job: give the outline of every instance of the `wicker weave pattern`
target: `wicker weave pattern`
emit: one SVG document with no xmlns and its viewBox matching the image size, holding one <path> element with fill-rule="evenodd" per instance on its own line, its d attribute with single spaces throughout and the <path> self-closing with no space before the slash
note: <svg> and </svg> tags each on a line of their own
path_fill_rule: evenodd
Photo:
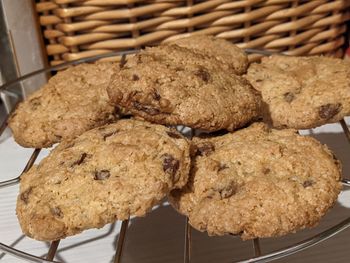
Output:
<svg viewBox="0 0 350 263">
<path fill-rule="evenodd" d="M 40 18 L 40 24 L 44 27 L 43 34 L 48 41 L 47 50 L 52 65 L 64 62 L 117 50 L 137 49 L 147 45 L 153 45 L 193 34 L 209 34 L 229 40 L 243 48 L 260 48 L 279 51 L 285 51 L 294 55 L 318 54 L 335 55 L 340 55 L 340 48 L 344 43 L 345 22 L 350 19 L 350 1 L 344 0 L 316 0 L 312 1 L 298 0 L 244 0 L 238 1 L 220 0 L 85 0 L 43 0 L 37 3 L 36 8 Z M 257 59 L 257 55 L 250 57 L 251 61 Z"/>
</svg>

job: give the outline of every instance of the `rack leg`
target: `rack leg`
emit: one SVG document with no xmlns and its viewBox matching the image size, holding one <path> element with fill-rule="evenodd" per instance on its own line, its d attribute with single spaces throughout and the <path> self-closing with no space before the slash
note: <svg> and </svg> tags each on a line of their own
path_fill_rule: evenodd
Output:
<svg viewBox="0 0 350 263">
<path fill-rule="evenodd" d="M 119 237 L 117 244 L 116 252 L 114 260 L 114 263 L 121 263 L 123 247 L 124 247 L 125 238 L 127 230 L 128 225 L 129 223 L 129 219 L 122 221 L 122 225 L 120 230 Z"/>
<path fill-rule="evenodd" d="M 119 64 L 122 69 L 126 63 L 126 56 L 127 55 L 123 54 L 120 61 L 120 64 Z"/>
<path fill-rule="evenodd" d="M 41 149 L 37 148 L 33 151 L 33 152 L 28 162 L 23 170 L 21 174 L 23 174 L 23 173 L 28 171 L 33 165 L 35 161 L 40 153 Z"/>
<path fill-rule="evenodd" d="M 191 234 L 191 226 L 189 224 L 188 219 L 186 216 L 185 223 L 185 239 L 184 246 L 185 244 L 184 251 L 184 263 L 190 263 L 191 253 L 191 243 L 192 239 Z"/>
<path fill-rule="evenodd" d="M 253 240 L 253 245 L 254 249 L 255 257 L 257 257 L 261 256 L 261 250 L 259 238 L 257 238 Z"/>
<path fill-rule="evenodd" d="M 340 123 L 341 125 L 345 135 L 348 141 L 350 142 L 350 132 L 348 127 L 345 121 L 344 120 L 343 118 L 341 121 L 340 119 Z"/>
<path fill-rule="evenodd" d="M 16 102 L 16 103 L 12 109 L 10 113 L 8 113 L 6 117 L 2 123 L 1 122 L 0 129 L 0 136 L 2 135 L 5 130 L 7 126 L 7 122 L 12 113 L 16 108 L 18 104 L 18 102 Z"/>
<path fill-rule="evenodd" d="M 50 246 L 46 259 L 49 260 L 53 260 L 55 256 L 56 252 L 60 242 L 60 240 L 56 240 L 58 241 L 53 241 Z"/>
</svg>

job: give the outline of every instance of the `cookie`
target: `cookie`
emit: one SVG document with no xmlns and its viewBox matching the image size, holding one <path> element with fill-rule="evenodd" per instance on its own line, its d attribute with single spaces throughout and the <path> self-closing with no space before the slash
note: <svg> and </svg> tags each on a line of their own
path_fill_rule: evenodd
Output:
<svg viewBox="0 0 350 263">
<path fill-rule="evenodd" d="M 190 167 L 189 148 L 189 141 L 176 131 L 162 126 L 134 120 L 121 120 L 116 123 L 96 128 L 86 132 L 74 139 L 64 140 L 38 165 L 33 167 L 21 177 L 20 192 L 17 201 L 17 215 L 23 232 L 30 237 L 39 240 L 55 240 L 79 233 L 86 229 L 99 228 L 114 221 L 126 219 L 130 216 L 143 216 L 172 189 L 181 187 L 186 184 Z"/>
<path fill-rule="evenodd" d="M 81 134 L 85 131 L 107 123 L 117 118 L 115 107 L 110 105 L 106 89 L 112 74 L 118 70 L 118 63 L 106 62 L 99 62 L 94 64 L 83 64 L 69 68 L 59 72 L 48 81 L 48 83 L 28 97 L 25 101 L 21 103 L 9 119 L 9 126 L 13 133 L 14 138 L 21 146 L 37 148 L 48 147 L 64 139 L 69 139 Z"/>
<path fill-rule="evenodd" d="M 215 58 L 206 54 L 202 53 L 196 53 L 190 49 L 173 44 L 172 45 L 164 44 L 159 46 L 153 47 L 148 47 L 143 51 L 141 51 L 142 57 L 142 62 L 145 63 L 149 61 L 151 62 L 155 60 L 155 59 L 164 64 L 169 65 L 180 71 L 184 69 L 181 68 L 188 66 L 188 65 L 192 66 L 203 67 L 210 71 L 223 71 L 228 74 L 232 74 L 227 64 L 224 64 Z M 127 67 L 134 67 L 139 64 L 139 60 L 135 58 L 127 61 Z"/>
<path fill-rule="evenodd" d="M 168 125 L 184 125 L 189 127 L 213 131 L 224 129 L 233 130 L 245 125 L 257 117 L 260 113 L 260 105 L 261 101 L 260 94 L 242 77 L 232 74 L 223 68 L 217 60 L 213 59 L 208 63 L 206 56 L 194 53 L 187 49 L 176 46 L 169 46 L 155 48 L 142 52 L 131 58 L 118 74 L 113 76 L 107 91 L 112 102 L 125 108 L 133 114 L 151 122 Z"/>
<path fill-rule="evenodd" d="M 284 235 L 304 228 L 316 225 L 328 210 L 334 204 L 341 189 L 341 167 L 339 162 L 328 148 L 313 138 L 299 135 L 293 130 L 271 130 L 261 123 L 255 123 L 249 127 L 236 132 L 217 137 L 204 139 L 193 139 L 196 147 L 192 150 L 194 157 L 188 184 L 182 189 L 172 191 L 169 197 L 172 204 L 179 212 L 189 217 L 190 224 L 195 228 L 201 231 L 207 231 L 209 235 L 239 234 L 244 240 L 260 237 L 272 237 Z"/>
<path fill-rule="evenodd" d="M 275 127 L 280 128 L 289 128 L 302 129 L 313 128 L 328 123 L 336 122 L 340 120 L 345 116 L 350 115 L 350 63 L 340 59 L 324 57 L 301 57 L 279 56 L 264 57 L 261 64 L 253 64 L 248 68 L 247 78 L 257 90 L 261 91 L 265 107 L 263 107 L 264 115 L 264 119 Z"/>
<path fill-rule="evenodd" d="M 196 35 L 194 36 L 178 39 L 170 43 L 172 43 L 184 47 L 188 48 L 196 52 L 208 55 L 217 59 L 223 64 L 227 65 L 236 73 L 240 75 L 245 73 L 248 67 L 248 58 L 245 52 L 241 49 L 235 45 L 224 39 L 216 38 L 212 36 L 200 35 Z"/>
</svg>

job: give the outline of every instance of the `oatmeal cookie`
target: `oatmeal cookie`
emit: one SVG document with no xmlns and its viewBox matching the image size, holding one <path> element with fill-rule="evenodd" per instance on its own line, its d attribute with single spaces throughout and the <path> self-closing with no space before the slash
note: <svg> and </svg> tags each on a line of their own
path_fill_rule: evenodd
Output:
<svg viewBox="0 0 350 263">
<path fill-rule="evenodd" d="M 39 240 L 55 240 L 70 236 L 91 228 L 99 228 L 114 221 L 126 219 L 130 216 L 144 216 L 155 204 L 159 203 L 171 189 L 180 188 L 186 184 L 190 167 L 189 142 L 177 131 L 162 126 L 134 120 L 121 120 L 116 123 L 96 128 L 86 132 L 74 139 L 64 140 L 44 159 L 37 165 L 21 176 L 20 191 L 17 202 L 17 215 L 23 232 L 30 237 Z"/>
<path fill-rule="evenodd" d="M 192 226 L 201 231 L 207 231 L 209 235 L 239 234 L 244 239 L 251 239 L 259 237 L 272 237 L 284 235 L 304 228 L 316 225 L 328 210 L 334 204 L 341 189 L 341 167 L 339 162 L 328 148 L 313 138 L 299 135 L 293 130 L 270 130 L 265 124 L 255 123 L 249 127 L 236 132 L 217 137 L 202 139 L 194 138 L 195 147 L 192 151 L 194 158 L 188 183 L 182 190 L 173 190 L 169 196 L 171 204 L 181 213 L 189 217 L 189 221 Z"/>
<path fill-rule="evenodd" d="M 49 147 L 63 139 L 72 138 L 79 135 L 85 131 L 117 119 L 116 110 L 114 106 L 110 105 L 106 89 L 112 74 L 118 70 L 118 64 L 110 62 L 99 62 L 92 64 L 83 64 L 69 68 L 59 72 L 48 81 L 48 83 L 28 97 L 25 101 L 21 103 L 11 116 L 9 120 L 9 126 L 13 133 L 14 138 L 21 146 L 37 148 Z"/>
<path fill-rule="evenodd" d="M 340 120 L 345 116 L 350 115 L 350 63 L 340 59 L 324 57 L 300 57 L 280 56 L 274 55 L 274 56 L 263 58 L 261 64 L 253 64 L 248 68 L 247 78 L 255 88 L 261 92 L 264 103 L 263 111 L 265 120 L 278 128 L 289 128 L 302 129 L 313 128 L 328 123 L 336 122 Z"/>
<path fill-rule="evenodd" d="M 212 36 L 200 35 L 196 35 L 194 36 L 178 39 L 170 43 L 172 43 L 184 47 L 188 48 L 196 52 L 208 55 L 217 59 L 223 64 L 227 65 L 236 73 L 240 75 L 245 73 L 248 67 L 248 58 L 245 52 L 241 49 L 235 45 L 224 39 L 216 38 Z"/>
<path fill-rule="evenodd" d="M 223 129 L 234 130 L 247 124 L 259 116 L 261 99 L 260 94 L 243 77 L 235 75 L 224 69 L 216 59 L 212 59 L 208 62 L 207 57 L 203 55 L 194 53 L 185 48 L 174 46 L 153 48 L 140 53 L 131 58 L 118 74 L 114 75 L 107 90 L 112 102 L 125 108 L 135 115 L 156 123 L 168 125 L 184 125 L 189 127 L 212 131 Z"/>
</svg>

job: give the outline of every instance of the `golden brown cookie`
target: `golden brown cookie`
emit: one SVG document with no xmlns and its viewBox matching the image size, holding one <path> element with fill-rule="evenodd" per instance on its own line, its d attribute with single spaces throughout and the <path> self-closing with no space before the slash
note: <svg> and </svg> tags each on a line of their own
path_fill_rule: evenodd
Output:
<svg viewBox="0 0 350 263">
<path fill-rule="evenodd" d="M 189 182 L 183 189 L 171 191 L 170 200 L 173 206 L 181 213 L 189 217 L 190 224 L 195 228 L 201 231 L 207 231 L 209 235 L 239 234 L 244 239 L 251 239 L 259 237 L 271 237 L 284 235 L 308 227 L 316 225 L 328 210 L 334 204 L 341 189 L 340 179 L 341 175 L 340 163 L 326 146 L 321 144 L 313 138 L 299 135 L 293 130 L 271 130 L 261 123 L 255 123 L 249 127 L 236 132 L 217 137 L 203 139 L 195 138 L 194 142 L 196 146 L 192 152 L 195 156 L 192 165 Z"/>
<path fill-rule="evenodd" d="M 35 239 L 42 240 L 55 240 L 79 233 L 89 228 L 99 228 L 114 221 L 126 219 L 130 216 L 143 216 L 156 204 L 162 200 L 171 189 L 183 187 L 187 181 L 190 166 L 189 149 L 189 143 L 183 136 L 176 131 L 162 126 L 134 120 L 121 120 L 116 123 L 100 127 L 86 132 L 74 139 L 64 140 L 44 159 L 37 165 L 21 176 L 20 191 L 17 202 L 17 215 L 22 229 L 25 234 Z"/>
<path fill-rule="evenodd" d="M 262 59 L 261 64 L 253 64 L 248 68 L 247 78 L 257 90 L 261 91 L 262 96 L 264 103 L 264 117 L 266 121 L 271 122 L 274 127 L 302 129 L 313 128 L 328 123 L 336 122 L 340 120 L 345 116 L 350 115 L 350 63 L 340 59 L 324 57 L 301 57 L 279 56 L 270 56 Z"/>
<path fill-rule="evenodd" d="M 88 130 L 116 119 L 115 107 L 110 105 L 106 89 L 112 74 L 118 70 L 118 64 L 110 62 L 99 62 L 92 64 L 83 64 L 69 68 L 63 71 L 59 72 L 48 81 L 48 83 L 28 97 L 24 102 L 22 102 L 11 116 L 9 121 L 9 125 L 17 142 L 24 147 L 30 147 L 37 148 L 48 147 L 66 138 L 72 138 Z"/>
<path fill-rule="evenodd" d="M 235 45 L 224 39 L 216 38 L 212 36 L 200 35 L 196 35 L 194 36 L 178 39 L 170 43 L 172 43 L 190 49 L 196 52 L 204 54 L 214 58 L 221 62 L 223 64 L 228 65 L 230 69 L 234 70 L 236 73 L 240 75 L 245 73 L 248 67 L 248 58 L 244 51 Z"/>
<path fill-rule="evenodd" d="M 227 70 L 215 59 L 209 59 L 205 56 L 177 46 L 164 46 L 146 50 L 130 59 L 126 65 L 121 69 L 120 73 L 114 75 L 108 89 L 108 93 L 112 102 L 125 108 L 135 115 L 156 123 L 168 125 L 182 125 L 212 131 L 223 129 L 234 130 L 250 122 L 260 114 L 260 105 L 261 101 L 260 94 L 242 77 L 236 75 Z"/>
</svg>

